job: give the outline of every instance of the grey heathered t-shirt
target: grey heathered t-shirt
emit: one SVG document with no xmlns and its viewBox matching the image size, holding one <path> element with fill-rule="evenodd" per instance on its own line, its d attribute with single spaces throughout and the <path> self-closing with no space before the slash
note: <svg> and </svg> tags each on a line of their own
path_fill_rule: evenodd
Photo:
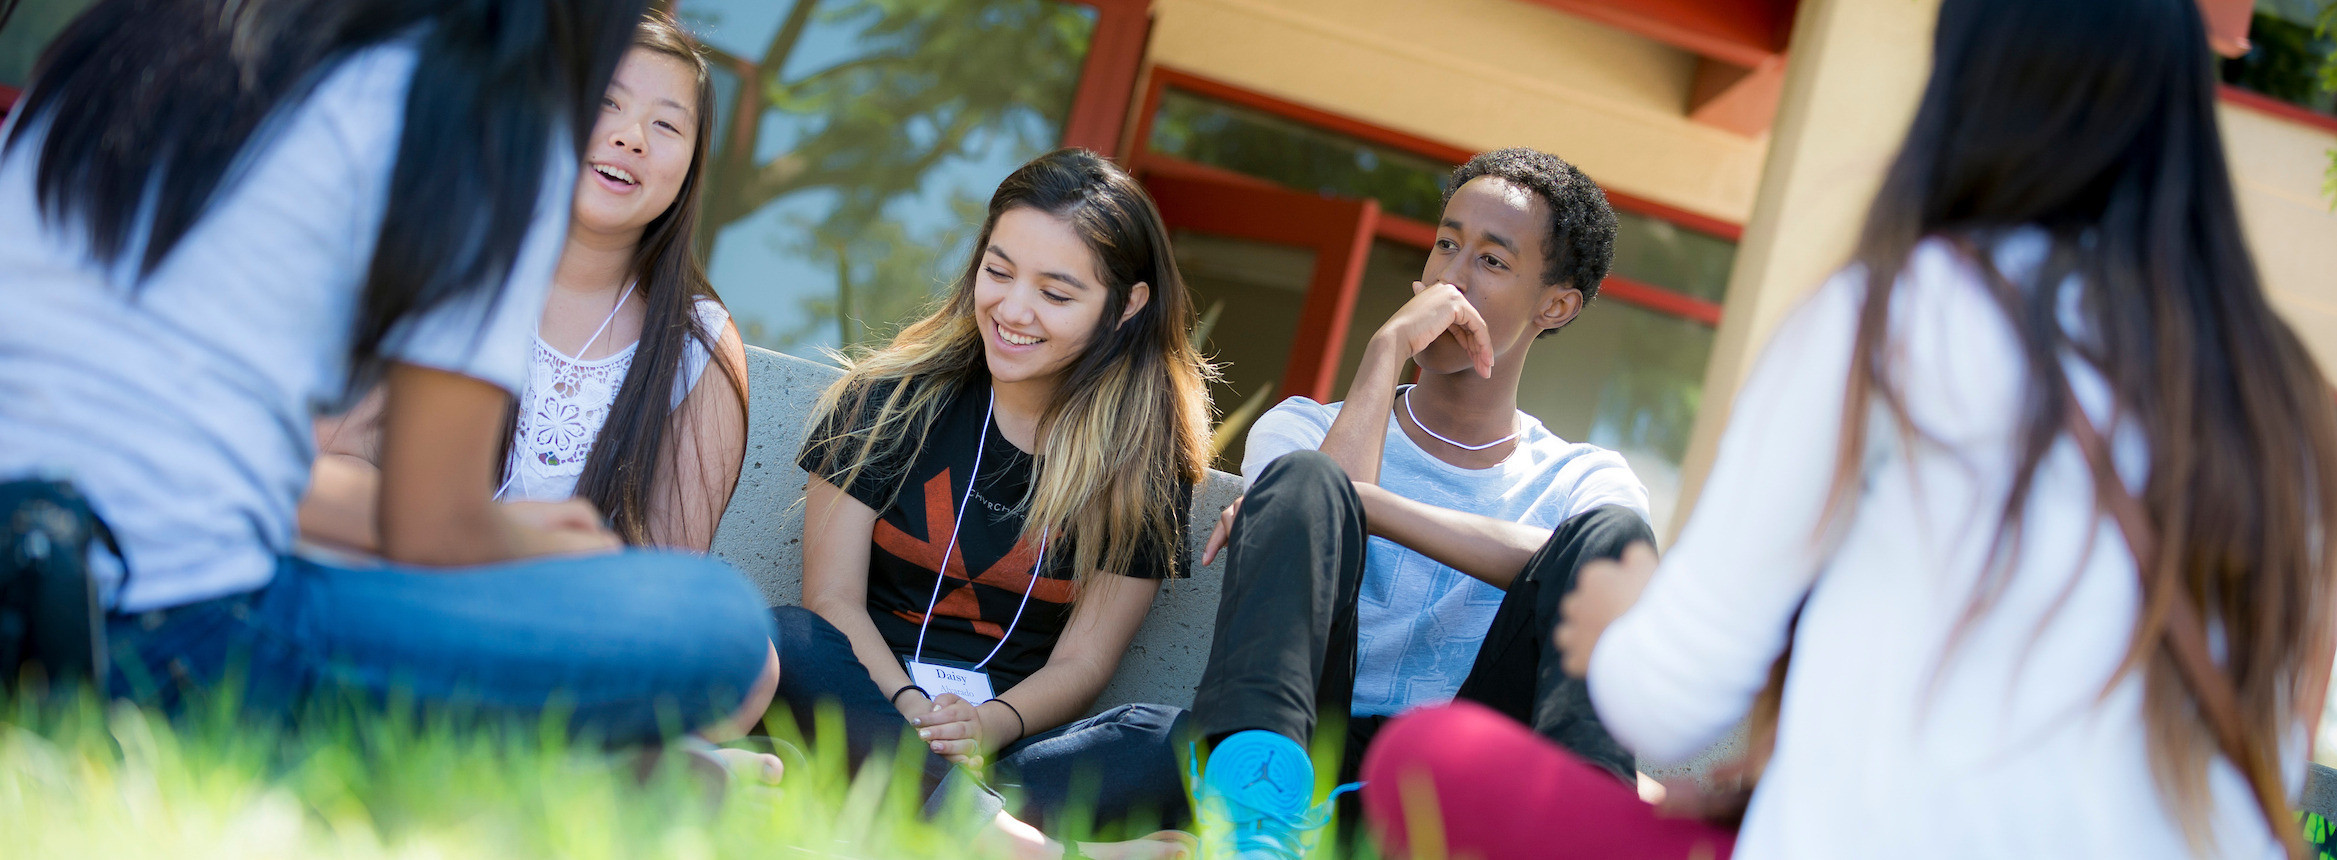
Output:
<svg viewBox="0 0 2337 860">
<path fill-rule="evenodd" d="M 306 101 L 283 107 L 199 222 L 141 284 L 132 254 L 118 267 L 94 262 L 79 231 L 56 229 L 41 216 L 35 194 L 34 166 L 45 130 L 35 126 L 0 164 L 0 275 L 0 479 L 60 473 L 77 485 L 117 533 L 132 575 L 118 605 L 129 612 L 161 608 L 253 589 L 266 584 L 295 539 L 295 512 L 315 455 L 310 418 L 343 399 L 349 336 L 386 205 L 417 49 L 409 37 L 356 52 L 331 71 Z M 438 308 L 393 330 L 383 350 L 393 360 L 473 376 L 511 391 L 525 384 L 527 348 L 565 237 L 577 167 L 564 130 L 558 134 L 533 224 L 506 285 Z"/>
</svg>

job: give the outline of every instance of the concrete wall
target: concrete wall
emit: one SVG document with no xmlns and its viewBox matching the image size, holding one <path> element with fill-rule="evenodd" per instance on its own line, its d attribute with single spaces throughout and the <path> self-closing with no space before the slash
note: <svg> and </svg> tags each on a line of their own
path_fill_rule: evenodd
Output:
<svg viewBox="0 0 2337 860">
<path fill-rule="evenodd" d="M 1939 0 L 1804 0 L 1795 24 L 1794 54 L 1759 195 L 1737 257 L 1704 388 L 1702 407 L 1683 468 L 1680 503 L 1670 527 L 1674 537 L 1692 509 L 1744 373 L 1779 321 L 1809 292 L 1846 261 L 1889 159 L 1894 156 L 1929 72 L 1929 42 Z M 2321 188 L 2337 132 L 2226 101 L 2218 111 L 2244 226 L 2270 298 L 2312 349 L 2325 374 L 2337 379 L 2337 218 Z"/>
<path fill-rule="evenodd" d="M 1785 314 L 1847 259 L 1881 176 L 1902 141 L 1929 72 L 1930 39 L 1940 0 L 1801 0 L 1791 43 L 1793 52 L 1757 200 L 1739 247 L 1706 376 L 1698 418 L 1683 465 L 1680 494 L 1667 543 L 1686 521 L 1711 462 L 1736 391 L 1753 358 Z"/>
<path fill-rule="evenodd" d="M 1157 0 L 1149 61 L 1474 151 L 1521 145 L 1557 153 L 1616 190 L 1736 223 L 1750 215 L 1766 141 L 1691 122 L 1684 112 L 1697 61 L 1691 53 L 1520 0 Z"/>
<path fill-rule="evenodd" d="M 2226 101 L 2218 112 L 2241 214 L 2260 275 L 2273 303 L 2312 349 L 2325 376 L 2337 380 L 2337 216 L 2322 188 L 2331 150 L 2337 150 L 2337 131 L 2281 117 Z"/>
</svg>

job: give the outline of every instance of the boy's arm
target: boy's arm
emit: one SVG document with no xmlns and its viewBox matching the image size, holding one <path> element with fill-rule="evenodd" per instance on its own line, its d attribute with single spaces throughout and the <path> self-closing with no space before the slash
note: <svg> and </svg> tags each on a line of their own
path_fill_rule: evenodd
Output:
<svg viewBox="0 0 2337 860">
<path fill-rule="evenodd" d="M 1485 322 L 1456 286 L 1448 284 L 1429 286 L 1414 282 L 1415 297 L 1396 312 L 1370 339 L 1341 409 L 1319 448 L 1337 462 L 1351 479 L 1361 484 L 1376 484 L 1396 388 L 1404 362 L 1449 331 L 1469 353 L 1479 374 L 1489 379 L 1494 361 Z"/>
<path fill-rule="evenodd" d="M 1505 591 L 1535 553 L 1551 538 L 1551 530 L 1466 512 L 1439 507 L 1403 497 L 1378 486 L 1357 481 L 1355 488 L 1365 507 L 1365 519 L 1370 535 L 1385 538 Z"/>
</svg>

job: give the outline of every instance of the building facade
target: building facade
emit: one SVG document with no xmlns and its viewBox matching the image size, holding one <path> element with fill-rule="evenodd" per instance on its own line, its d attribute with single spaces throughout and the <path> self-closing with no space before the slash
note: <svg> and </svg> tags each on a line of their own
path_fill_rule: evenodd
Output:
<svg viewBox="0 0 2337 860">
<path fill-rule="evenodd" d="M 1561 436 L 1619 449 L 1649 485 L 1659 533 L 1673 534 L 1693 497 L 1744 370 L 1778 320 L 1844 260 L 1925 78 L 1934 0 L 663 0 L 712 49 L 718 102 L 705 223 L 710 272 L 749 342 L 808 357 L 881 339 L 960 276 L 989 191 L 1019 162 L 1062 144 L 1110 153 L 1140 176 L 1160 203 L 1202 318 L 1204 347 L 1227 367 L 1215 396 L 1231 466 L 1247 419 L 1285 395 L 1339 399 L 1365 339 L 1406 298 L 1425 261 L 1444 177 L 1472 152 L 1510 146 L 1542 148 L 1573 162 L 1608 189 L 1622 223 L 1613 275 L 1577 323 L 1534 347 L 1520 404 Z M 2325 54 L 2329 46 L 2285 27 L 2318 12 L 2313 0 L 2202 0 L 2221 49 L 2243 51 L 2251 17 L 2260 46 L 2228 67 L 2221 115 L 2249 235 L 2273 299 L 2337 378 L 2337 219 L 2323 185 L 2337 138 L 2327 93 L 2282 83 L 2267 50 L 2294 42 Z M 31 77 L 34 54 L 87 0 L 26 0 L 0 34 L 0 104 Z"/>
</svg>

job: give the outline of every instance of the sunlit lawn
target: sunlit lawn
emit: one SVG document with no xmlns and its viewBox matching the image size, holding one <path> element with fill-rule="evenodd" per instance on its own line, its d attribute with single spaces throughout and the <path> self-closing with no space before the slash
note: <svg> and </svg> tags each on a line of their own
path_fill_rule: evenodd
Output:
<svg viewBox="0 0 2337 860">
<path fill-rule="evenodd" d="M 876 765 L 848 778 L 839 748 L 810 749 L 808 759 L 791 755 L 787 775 L 777 788 L 735 779 L 720 793 L 673 755 L 641 778 L 642 754 L 572 740 L 549 722 L 542 726 L 482 725 L 365 707 L 318 709 L 289 728 L 269 728 L 237 716 L 231 702 L 204 705 L 174 719 L 125 702 L 101 703 L 90 697 L 6 698 L 0 693 L 0 858 L 495 858 L 707 858 L 752 857 L 947 858 L 983 856 L 971 843 L 977 822 L 947 817 L 930 822 L 920 815 L 914 772 Z M 793 738 L 793 726 L 777 725 L 772 734 Z"/>
<path fill-rule="evenodd" d="M 569 741 L 562 731 L 383 716 L 381 711 L 348 708 L 304 718 L 297 729 L 259 728 L 220 705 L 173 720 L 125 703 L 105 705 L 85 697 L 64 702 L 0 701 L 0 857 L 19 858 L 627 858 L 799 857 L 932 858 L 969 856 L 971 827 L 929 823 L 918 816 L 913 777 L 896 781 L 890 768 L 868 767 L 857 781 L 846 779 L 838 755 L 814 755 L 808 767 L 799 760 L 778 788 L 735 780 L 719 794 L 673 756 L 642 780 L 638 754 Z"/>
</svg>

